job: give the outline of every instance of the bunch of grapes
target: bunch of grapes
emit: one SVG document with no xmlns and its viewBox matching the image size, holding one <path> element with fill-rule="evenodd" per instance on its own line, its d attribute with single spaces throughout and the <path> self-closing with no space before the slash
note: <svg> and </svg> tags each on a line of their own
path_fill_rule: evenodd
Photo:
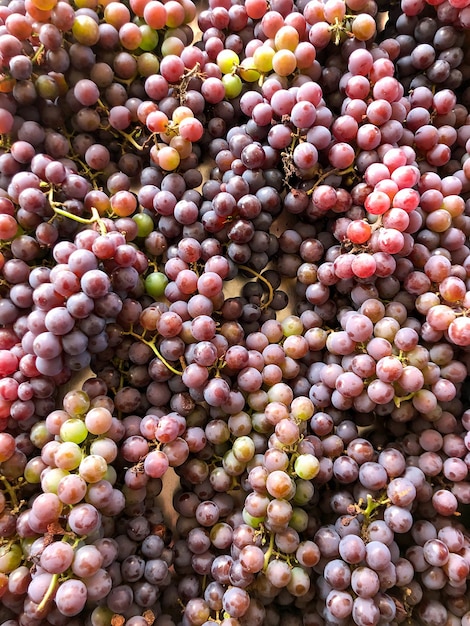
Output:
<svg viewBox="0 0 470 626">
<path fill-rule="evenodd" d="M 6 0 L 0 9 L 0 623 L 5 626 L 295 626 L 469 626 L 470 532 L 470 416 L 468 383 L 470 334 L 470 159 L 469 9 L 464 2 L 403 1 L 391 6 L 372 0 L 211 0 L 199 7 L 190 0 Z"/>
</svg>

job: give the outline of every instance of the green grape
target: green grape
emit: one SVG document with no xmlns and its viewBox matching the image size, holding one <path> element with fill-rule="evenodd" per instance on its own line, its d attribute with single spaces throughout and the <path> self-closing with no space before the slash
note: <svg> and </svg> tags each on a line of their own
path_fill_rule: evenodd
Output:
<svg viewBox="0 0 470 626">
<path fill-rule="evenodd" d="M 111 626 L 114 613 L 109 609 L 105 606 L 98 606 L 93 609 L 90 618 L 90 622 L 95 626 Z"/>
<path fill-rule="evenodd" d="M 26 465 L 23 474 L 26 481 L 31 484 L 39 484 L 41 480 L 41 473 L 45 467 L 45 465 L 40 456 L 37 456 L 30 459 Z"/>
<path fill-rule="evenodd" d="M 243 436 L 236 438 L 232 445 L 232 449 L 233 453 L 237 460 L 243 463 L 249 462 L 253 457 L 255 453 L 255 445 L 253 440 L 248 436 Z"/>
<path fill-rule="evenodd" d="M 0 573 L 9 573 L 21 565 L 23 554 L 20 544 L 12 544 L 7 543 L 6 545 L 0 546 Z"/>
<path fill-rule="evenodd" d="M 223 49 L 217 56 L 216 62 L 220 69 L 223 74 L 229 74 L 233 71 L 234 67 L 238 66 L 240 62 L 238 55 L 234 51 L 227 49 Z"/>
<path fill-rule="evenodd" d="M 45 421 L 40 421 L 33 425 L 31 429 L 30 436 L 31 441 L 37 448 L 42 449 L 45 444 L 49 441 L 53 440 L 53 436 L 51 434 L 47 429 Z"/>
<path fill-rule="evenodd" d="M 139 27 L 142 34 L 142 40 L 139 47 L 145 51 L 151 51 L 155 49 L 158 43 L 158 33 L 147 24 L 144 24 Z"/>
<path fill-rule="evenodd" d="M 58 486 L 61 479 L 70 474 L 70 472 L 66 470 L 58 468 L 52 468 L 42 473 L 41 478 L 41 488 L 44 493 L 53 493 L 57 494 Z"/>
<path fill-rule="evenodd" d="M 112 485 L 114 485 L 117 481 L 117 474 L 116 470 L 112 465 L 108 465 L 107 468 L 106 472 L 103 478 L 103 480 L 109 481 L 108 482 Z"/>
<path fill-rule="evenodd" d="M 222 77 L 222 83 L 224 84 L 226 97 L 230 99 L 237 97 L 241 92 L 243 85 L 242 81 L 238 75 L 226 74 Z"/>
<path fill-rule="evenodd" d="M 138 228 L 137 233 L 137 237 L 146 237 L 152 232 L 154 228 L 154 224 L 151 216 L 145 213 L 138 213 L 131 218 L 136 222 Z"/>
<path fill-rule="evenodd" d="M 78 444 L 82 443 L 88 435 L 88 431 L 85 424 L 82 419 L 76 418 L 70 418 L 63 423 L 60 429 L 59 435 L 63 442 L 72 442 Z"/>
<path fill-rule="evenodd" d="M 267 45 L 262 45 L 253 52 L 253 58 L 254 68 L 261 73 L 266 73 L 272 71 L 272 62 L 275 52 L 275 50 Z"/>
<path fill-rule="evenodd" d="M 147 276 L 145 280 L 145 288 L 148 295 L 155 299 L 162 296 L 164 294 L 166 285 L 168 284 L 168 279 L 164 273 L 160 272 L 154 272 Z"/>
<path fill-rule="evenodd" d="M 313 416 L 314 412 L 314 406 L 312 401 L 307 397 L 303 396 L 299 396 L 294 398 L 291 404 L 290 410 L 292 418 L 297 420 L 304 421 L 309 420 Z"/>
<path fill-rule="evenodd" d="M 21 539 L 21 547 L 23 555 L 25 558 L 29 558 L 31 551 L 31 547 L 34 543 L 36 541 L 37 537 L 35 534 L 33 537 L 28 537 Z"/>
<path fill-rule="evenodd" d="M 292 516 L 289 522 L 289 526 L 295 530 L 300 533 L 305 531 L 308 527 L 309 517 L 307 511 L 299 507 L 294 507 L 293 509 Z"/>
<path fill-rule="evenodd" d="M 246 82 L 254 82 L 258 81 L 260 77 L 260 73 L 254 67 L 254 62 L 252 57 L 246 57 L 241 63 L 239 69 L 239 74 L 242 79 Z"/>
<path fill-rule="evenodd" d="M 137 57 L 137 70 L 140 75 L 144 77 L 148 77 L 154 74 L 158 73 L 160 65 L 158 58 L 151 52 L 145 52 Z"/>
<path fill-rule="evenodd" d="M 35 86 L 38 96 L 44 99 L 49 100 L 55 100 L 59 95 L 59 88 L 57 82 L 49 75 L 44 74 L 37 77 L 35 82 Z"/>
<path fill-rule="evenodd" d="M 72 28 L 72 33 L 78 43 L 87 46 L 93 46 L 99 41 L 100 33 L 98 24 L 91 16 L 85 15 L 77 15 Z"/>
<path fill-rule="evenodd" d="M 311 454 L 302 454 L 297 457 L 294 463 L 294 469 L 298 477 L 304 480 L 310 480 L 314 478 L 318 473 L 320 468 L 320 464 L 317 458 Z"/>
<path fill-rule="evenodd" d="M 299 317 L 294 315 L 288 315 L 281 323 L 283 332 L 286 337 L 293 335 L 300 335 L 303 330 L 303 325 Z"/>
<path fill-rule="evenodd" d="M 242 515 L 244 523 L 248 525 L 253 528 L 258 529 L 260 525 L 264 522 L 265 517 L 255 517 L 251 515 L 244 509 L 243 508 Z"/>
<path fill-rule="evenodd" d="M 310 588 L 311 581 L 308 572 L 304 568 L 300 567 L 294 567 L 292 570 L 292 577 L 290 581 L 287 586 L 287 590 L 296 597 L 300 597 L 306 594 Z"/>
<path fill-rule="evenodd" d="M 292 500 L 293 504 L 300 506 L 303 506 L 310 502 L 314 495 L 314 487 L 313 483 L 308 480 L 298 479 L 295 483 L 296 490 L 294 498 Z"/>
</svg>

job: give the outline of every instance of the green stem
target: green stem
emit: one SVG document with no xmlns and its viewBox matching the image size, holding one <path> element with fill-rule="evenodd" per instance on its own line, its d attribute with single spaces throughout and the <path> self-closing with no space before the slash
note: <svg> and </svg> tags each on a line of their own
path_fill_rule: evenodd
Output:
<svg viewBox="0 0 470 626">
<path fill-rule="evenodd" d="M 11 503 L 15 509 L 18 508 L 19 504 L 15 491 L 11 484 L 4 475 L 0 475 L 0 480 L 4 483 L 5 489 L 8 494 L 10 497 Z"/>
<path fill-rule="evenodd" d="M 175 369 L 161 354 L 153 342 L 145 339 L 141 336 L 133 331 L 126 331 L 126 335 L 127 334 L 137 339 L 146 345 L 150 347 L 155 354 L 168 369 L 175 374 L 182 376 L 183 372 Z"/>
<path fill-rule="evenodd" d="M 257 272 L 251 268 L 245 265 L 238 265 L 239 268 L 250 273 L 257 278 L 263 282 L 267 287 L 269 295 L 267 302 L 263 304 L 261 308 L 264 309 L 268 307 L 271 303 L 274 297 L 274 291 L 271 284 L 267 279 Z"/>
<path fill-rule="evenodd" d="M 315 183 L 312 188 L 307 191 L 307 195 L 311 195 L 316 188 L 327 178 L 331 175 L 335 175 L 342 176 L 349 173 L 354 171 L 354 164 L 353 164 L 346 168 L 341 170 L 337 168 L 334 168 L 325 172 L 321 175 L 319 177 Z"/>
<path fill-rule="evenodd" d="M 99 226 L 101 235 L 107 234 L 107 230 L 105 225 L 98 211 L 95 207 L 91 207 L 92 217 L 90 218 L 84 218 L 73 214 L 65 210 L 58 207 L 56 202 L 50 200 L 51 207 L 56 214 L 65 217 L 69 218 L 79 223 L 89 225 L 95 223 Z"/>
<path fill-rule="evenodd" d="M 37 63 L 39 59 L 44 52 L 45 51 L 45 47 L 44 44 L 40 44 L 40 45 L 34 55 L 31 60 L 33 64 Z"/>
<path fill-rule="evenodd" d="M 268 549 L 266 553 L 265 552 L 264 560 L 263 571 L 265 571 L 268 565 L 274 549 L 274 533 L 270 532 L 270 540 Z"/>
<path fill-rule="evenodd" d="M 381 506 L 386 505 L 390 501 L 386 498 L 382 498 L 378 500 L 374 500 L 374 499 L 369 493 L 367 496 L 367 503 L 366 507 L 362 511 L 367 525 L 371 522 L 371 517 L 377 508 Z"/>
<path fill-rule="evenodd" d="M 120 135 L 124 137 L 126 141 L 127 141 L 134 147 L 139 151 L 142 152 L 146 147 L 151 139 L 155 137 L 156 133 L 152 133 L 149 137 L 145 139 L 144 143 L 142 145 L 138 143 L 137 142 L 132 135 L 123 131 L 118 131 Z"/>
<path fill-rule="evenodd" d="M 400 396 L 402 397 L 395 396 L 393 400 L 396 407 L 399 408 L 402 402 L 409 400 L 410 400 L 414 397 L 415 393 L 416 392 L 411 392 L 411 393 L 405 396 Z"/>
<path fill-rule="evenodd" d="M 39 612 L 45 609 L 47 604 L 52 597 L 57 587 L 59 579 L 59 574 L 54 574 L 51 579 L 49 586 L 43 598 L 39 604 L 37 608 Z"/>
</svg>

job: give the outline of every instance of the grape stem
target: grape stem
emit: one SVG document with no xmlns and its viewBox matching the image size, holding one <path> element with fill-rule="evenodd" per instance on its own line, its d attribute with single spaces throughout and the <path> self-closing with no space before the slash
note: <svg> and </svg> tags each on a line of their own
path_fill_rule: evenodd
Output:
<svg viewBox="0 0 470 626">
<path fill-rule="evenodd" d="M 311 195 L 316 188 L 327 178 L 331 175 L 335 175 L 342 176 L 346 174 L 350 173 L 354 171 L 354 164 L 353 164 L 346 168 L 341 170 L 337 168 L 334 168 L 325 172 L 319 176 L 312 188 L 305 192 L 307 195 Z"/>
<path fill-rule="evenodd" d="M 174 88 L 178 96 L 181 105 L 185 104 L 187 88 L 190 82 L 193 77 L 198 77 L 202 79 L 206 78 L 206 74 L 201 71 L 201 67 L 198 61 L 194 66 L 195 67 L 189 69 L 185 68 L 185 72 L 181 78 L 179 84 L 173 85 Z"/>
<path fill-rule="evenodd" d="M 100 234 L 103 235 L 107 234 L 107 230 L 105 225 L 98 211 L 95 207 L 91 207 L 92 218 L 84 218 L 76 215 L 66 210 L 59 207 L 59 203 L 53 200 L 54 187 L 51 187 L 49 191 L 48 196 L 49 202 L 55 214 L 65 217 L 69 218 L 79 223 L 89 225 L 95 223 L 97 223 L 100 229 Z"/>
<path fill-rule="evenodd" d="M 11 501 L 11 503 L 14 507 L 16 510 L 19 506 L 19 504 L 14 488 L 4 475 L 0 475 L 0 479 L 3 483 L 6 491 L 10 497 Z"/>
<path fill-rule="evenodd" d="M 5 148 L 5 150 L 9 150 L 11 146 L 11 139 L 9 134 L 1 134 L 0 137 L 0 147 Z M 6 76 L 0 75 L 0 85 L 7 80 Z"/>
<path fill-rule="evenodd" d="M 378 215 L 376 220 L 371 226 L 371 232 L 373 232 L 381 228 L 383 225 L 382 215 Z"/>
<path fill-rule="evenodd" d="M 415 393 L 416 392 L 412 392 L 408 394 L 409 395 L 397 397 L 399 396 L 394 397 L 393 401 L 396 407 L 399 408 L 402 402 L 409 400 L 410 400 L 414 397 Z"/>
<path fill-rule="evenodd" d="M 143 343 L 152 349 L 152 350 L 162 363 L 172 372 L 177 375 L 182 376 L 183 372 L 176 369 L 163 357 L 155 345 L 154 341 L 149 341 L 137 333 L 132 330 L 130 330 L 125 333 L 135 338 Z"/>
<path fill-rule="evenodd" d="M 152 133 L 149 137 L 147 137 L 142 145 L 138 143 L 134 138 L 132 133 L 130 134 L 120 130 L 119 133 L 133 146 L 139 151 L 142 152 L 146 148 L 148 144 L 156 135 L 156 133 Z M 155 143 L 158 148 L 157 142 Z"/>
<path fill-rule="evenodd" d="M 37 608 L 39 612 L 45 609 L 47 604 L 52 597 L 57 587 L 59 579 L 59 574 L 53 574 L 47 590 L 43 598 L 39 604 Z"/>
<path fill-rule="evenodd" d="M 45 48 L 44 44 L 41 43 L 35 53 L 31 60 L 33 64 L 39 63 L 38 64 L 42 63 L 42 58 L 45 52 Z"/>
<path fill-rule="evenodd" d="M 266 571 L 268 565 L 274 549 L 274 533 L 270 533 L 269 545 L 264 557 L 264 560 L 263 571 Z"/>
<path fill-rule="evenodd" d="M 257 278 L 263 282 L 264 282 L 267 287 L 269 295 L 267 302 L 263 303 L 264 304 L 260 307 L 265 310 L 271 303 L 274 297 L 274 291 L 271 284 L 267 279 L 257 272 L 251 268 L 245 265 L 239 265 L 239 268 L 250 273 Z"/>
<path fill-rule="evenodd" d="M 90 218 L 83 218 L 74 215 L 65 210 L 61 209 L 57 207 L 53 207 L 54 212 L 62 216 L 67 217 L 71 219 L 80 223 L 89 225 L 90 224 L 97 223 L 99 226 L 101 235 L 106 235 L 107 233 L 106 227 L 100 217 L 98 212 L 96 208 L 92 207 L 91 211 L 94 217 Z"/>
<path fill-rule="evenodd" d="M 133 83 L 138 75 L 137 72 L 134 75 L 129 78 L 125 79 L 124 78 L 116 77 L 116 82 L 120 82 L 119 83 L 127 86 L 128 88 Z"/>
<path fill-rule="evenodd" d="M 365 521 L 366 525 L 369 525 L 371 518 L 374 513 L 376 509 L 383 505 L 385 505 L 390 501 L 386 498 L 381 499 L 376 501 L 369 493 L 367 496 L 367 502 L 366 507 L 361 510 L 361 511 L 364 516 Z"/>
</svg>

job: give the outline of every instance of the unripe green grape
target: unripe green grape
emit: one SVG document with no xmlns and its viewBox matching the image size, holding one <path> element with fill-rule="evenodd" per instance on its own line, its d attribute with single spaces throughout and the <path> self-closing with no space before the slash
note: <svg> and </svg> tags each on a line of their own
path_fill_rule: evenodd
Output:
<svg viewBox="0 0 470 626">
<path fill-rule="evenodd" d="M 47 75 L 39 75 L 35 82 L 36 91 L 39 97 L 50 100 L 55 100 L 59 95 L 59 88 L 57 83 L 51 76 Z"/>
<path fill-rule="evenodd" d="M 158 43 L 158 33 L 147 24 L 144 24 L 139 26 L 142 36 L 142 40 L 139 47 L 145 51 L 151 51 L 155 49 Z"/>
<path fill-rule="evenodd" d="M 290 410 L 292 418 L 302 421 L 309 420 L 313 416 L 314 412 L 314 406 L 312 401 L 307 397 L 303 396 L 299 396 L 294 398 L 291 404 Z"/>
<path fill-rule="evenodd" d="M 273 68 L 272 64 L 272 60 L 276 51 L 267 45 L 262 45 L 255 50 L 253 56 L 253 60 L 254 68 L 261 73 L 266 73 L 271 72 Z"/>
<path fill-rule="evenodd" d="M 40 456 L 36 456 L 29 460 L 25 467 L 23 475 L 26 481 L 31 484 L 39 484 L 41 481 L 41 473 L 46 467 Z"/>
<path fill-rule="evenodd" d="M 91 16 L 85 15 L 76 15 L 72 29 L 72 33 L 78 43 L 87 46 L 93 46 L 99 41 L 100 35 L 98 24 Z"/>
<path fill-rule="evenodd" d="M 266 434 L 272 430 L 272 426 L 267 420 L 264 413 L 258 412 L 252 413 L 252 427 L 255 432 L 262 434 Z"/>
<path fill-rule="evenodd" d="M 61 426 L 59 434 L 62 441 L 66 441 L 73 442 L 77 444 L 81 443 L 85 440 L 88 435 L 88 431 L 84 422 L 84 421 L 78 418 L 71 418 L 65 421 Z"/>
<path fill-rule="evenodd" d="M 33 537 L 28 537 L 21 539 L 20 543 L 23 555 L 25 558 L 29 559 L 31 552 L 31 547 L 34 543 L 36 541 L 37 537 L 35 534 Z"/>
<path fill-rule="evenodd" d="M 244 436 L 236 438 L 232 445 L 232 449 L 233 453 L 237 460 L 243 463 L 249 462 L 253 457 L 255 453 L 255 445 L 253 440 L 248 436 Z"/>
<path fill-rule="evenodd" d="M 292 516 L 289 522 L 289 526 L 295 530 L 300 533 L 304 532 L 308 528 L 309 518 L 307 511 L 299 507 L 294 507 L 293 510 Z"/>
<path fill-rule="evenodd" d="M 298 335 L 302 334 L 303 326 L 302 322 L 298 316 L 292 315 L 288 315 L 281 323 L 283 332 L 286 337 L 293 335 Z"/>
<path fill-rule="evenodd" d="M 254 62 L 252 57 L 244 58 L 240 64 L 239 70 L 239 74 L 243 81 L 251 83 L 258 81 L 260 77 L 260 73 L 254 67 Z"/>
<path fill-rule="evenodd" d="M 300 478 L 304 480 L 310 480 L 314 478 L 318 473 L 320 468 L 320 464 L 317 458 L 310 454 L 303 454 L 298 456 L 294 463 L 294 469 L 297 475 Z"/>
<path fill-rule="evenodd" d="M 238 55 L 232 50 L 224 49 L 217 56 L 216 62 L 220 69 L 223 74 L 229 74 L 233 71 L 234 67 L 238 66 L 240 62 Z"/>
<path fill-rule="evenodd" d="M 159 61 L 155 54 L 151 52 L 145 52 L 137 57 L 137 70 L 140 76 L 148 77 L 154 74 L 158 73 L 160 65 Z"/>
<path fill-rule="evenodd" d="M 12 545 L 8 543 L 5 545 L 0 547 L 0 573 L 9 573 L 21 565 L 22 560 L 23 556 L 22 550 L 20 545 L 16 543 Z"/>
<path fill-rule="evenodd" d="M 70 472 L 66 470 L 58 468 L 51 468 L 41 474 L 41 488 L 43 492 L 48 493 L 53 493 L 57 494 L 58 485 L 61 479 L 70 474 Z"/>
<path fill-rule="evenodd" d="M 155 299 L 156 299 L 162 296 L 168 283 L 168 278 L 164 273 L 160 272 L 154 272 L 145 278 L 145 289 L 148 295 Z"/>
<path fill-rule="evenodd" d="M 309 480 L 299 479 L 295 481 L 296 491 L 295 495 L 292 501 L 294 505 L 303 506 L 310 502 L 314 495 L 314 485 Z"/>
<path fill-rule="evenodd" d="M 117 474 L 116 470 L 113 465 L 108 465 L 107 468 L 106 472 L 103 478 L 103 480 L 105 480 L 111 484 L 112 485 L 116 484 L 117 478 Z"/>
<path fill-rule="evenodd" d="M 30 432 L 30 439 L 34 446 L 40 449 L 42 449 L 45 444 L 53 439 L 53 437 L 47 429 L 45 421 L 40 421 L 33 425 Z"/>
<path fill-rule="evenodd" d="M 114 613 L 108 607 L 104 606 L 98 606 L 93 609 L 90 618 L 90 622 L 95 626 L 111 626 Z"/>
<path fill-rule="evenodd" d="M 179 56 L 184 49 L 184 43 L 178 37 L 170 36 L 165 38 L 163 42 L 162 41 L 161 52 L 162 56 L 167 56 L 173 54 Z"/>
<path fill-rule="evenodd" d="M 258 529 L 260 525 L 264 522 L 265 517 L 256 517 L 252 516 L 244 509 L 243 508 L 242 515 L 244 523 L 253 528 Z"/>
<path fill-rule="evenodd" d="M 223 458 L 223 467 L 227 473 L 232 476 L 236 476 L 240 475 L 244 472 L 246 465 L 245 463 L 239 461 L 234 454 L 232 450 L 228 450 L 225 454 Z"/>
<path fill-rule="evenodd" d="M 226 74 L 222 77 L 222 83 L 224 84 L 226 97 L 230 99 L 236 97 L 240 94 L 243 87 L 243 83 L 238 75 Z"/>
</svg>

